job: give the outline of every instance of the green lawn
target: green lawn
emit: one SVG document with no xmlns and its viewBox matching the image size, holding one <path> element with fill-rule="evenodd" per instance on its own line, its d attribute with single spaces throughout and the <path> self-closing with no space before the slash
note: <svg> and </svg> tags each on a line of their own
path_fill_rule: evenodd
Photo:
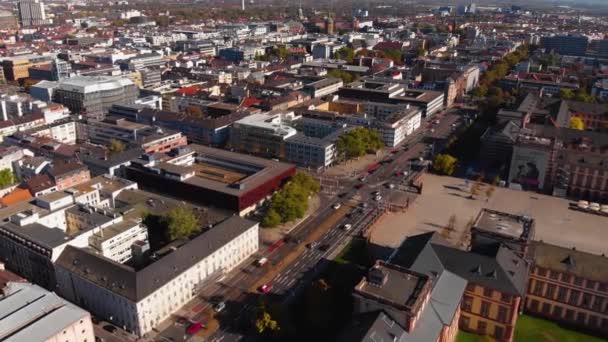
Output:
<svg viewBox="0 0 608 342">
<path fill-rule="evenodd" d="M 527 315 L 523 315 L 518 318 L 515 334 L 515 341 L 520 342 L 518 341 L 561 342 L 606 342 L 607 340 L 591 336 L 571 330 L 566 329 L 553 322 L 533 317 Z"/>
<path fill-rule="evenodd" d="M 515 342 L 526 342 L 530 341 L 537 342 L 606 342 L 607 340 L 566 329 L 553 322 L 533 317 L 527 315 L 523 315 L 518 318 L 515 334 Z M 462 331 L 459 331 L 456 342 L 484 342 L 492 340 L 480 336 Z"/>
</svg>

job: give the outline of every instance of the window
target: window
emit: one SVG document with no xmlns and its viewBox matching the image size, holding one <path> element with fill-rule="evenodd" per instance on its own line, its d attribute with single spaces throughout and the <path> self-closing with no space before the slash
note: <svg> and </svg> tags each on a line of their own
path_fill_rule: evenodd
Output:
<svg viewBox="0 0 608 342">
<path fill-rule="evenodd" d="M 570 283 L 572 279 L 572 276 L 568 274 L 562 274 L 562 280 L 563 282 Z"/>
<path fill-rule="evenodd" d="M 571 309 L 567 309 L 565 315 L 565 319 L 568 320 L 573 320 L 574 318 L 574 311 Z"/>
<path fill-rule="evenodd" d="M 470 296 L 465 295 L 463 298 L 462 307 L 463 310 L 466 311 L 471 312 L 472 308 L 473 298 Z"/>
<path fill-rule="evenodd" d="M 507 321 L 508 310 L 507 308 L 503 306 L 499 306 L 498 311 L 497 320 L 502 323 L 506 323 Z"/>
<path fill-rule="evenodd" d="M 490 308 L 491 304 L 489 302 L 483 301 L 482 301 L 480 313 L 481 316 L 485 317 L 489 317 Z"/>
<path fill-rule="evenodd" d="M 536 267 L 536 272 L 539 276 L 544 277 L 546 277 L 547 271 L 547 270 L 541 267 Z"/>
<path fill-rule="evenodd" d="M 475 284 L 469 283 L 467 286 L 467 291 L 471 292 L 475 292 L 476 289 L 476 285 Z"/>
<path fill-rule="evenodd" d="M 537 280 L 534 287 L 533 294 L 538 295 L 542 295 L 543 287 L 544 283 L 540 281 Z"/>
<path fill-rule="evenodd" d="M 602 312 L 601 311 L 604 303 L 605 298 L 600 296 L 596 296 L 594 301 L 593 304 L 593 310 Z"/>
<path fill-rule="evenodd" d="M 547 287 L 545 295 L 546 299 L 547 298 L 553 299 L 555 295 L 556 285 L 552 284 L 548 284 Z"/>
<path fill-rule="evenodd" d="M 583 293 L 581 305 L 582 306 L 586 308 L 591 306 L 592 297 L 591 294 L 587 293 Z"/>
<path fill-rule="evenodd" d="M 508 303 L 512 302 L 511 301 L 511 295 L 502 293 L 501 296 L 501 301 Z"/>
<path fill-rule="evenodd" d="M 583 278 L 579 277 L 575 277 L 574 280 L 574 285 L 578 286 L 582 286 L 583 282 Z"/>
<path fill-rule="evenodd" d="M 569 304 L 573 305 L 577 305 L 580 296 L 580 292 L 578 291 L 576 291 L 572 290 L 568 302 Z"/>
<path fill-rule="evenodd" d="M 592 328 L 595 328 L 598 324 L 599 320 L 597 316 L 594 315 L 590 315 L 589 317 L 588 326 Z"/>
<path fill-rule="evenodd" d="M 556 298 L 560 301 L 565 302 L 567 295 L 568 290 L 567 289 L 563 287 L 559 287 L 558 292 L 558 298 Z"/>
<path fill-rule="evenodd" d="M 493 290 L 488 288 L 484 288 L 484 296 L 487 297 L 492 297 L 493 293 Z"/>
<path fill-rule="evenodd" d="M 494 335 L 494 336 L 497 340 L 501 340 L 504 334 L 504 328 L 500 326 L 495 326 Z"/>
<path fill-rule="evenodd" d="M 478 333 L 481 335 L 485 335 L 487 327 L 487 323 L 484 321 L 478 321 Z"/>
<path fill-rule="evenodd" d="M 590 289 L 594 289 L 596 284 L 596 282 L 591 280 L 587 280 L 586 284 L 586 288 Z"/>
<path fill-rule="evenodd" d="M 562 307 L 556 305 L 555 307 L 554 305 L 553 316 L 557 318 L 561 318 L 563 311 Z"/>
<path fill-rule="evenodd" d="M 533 311 L 538 311 L 538 308 L 539 304 L 538 300 L 534 300 L 534 299 L 530 301 L 530 309 Z"/>
<path fill-rule="evenodd" d="M 550 271 L 550 273 L 549 277 L 552 279 L 557 280 L 559 276 L 559 273 L 555 271 Z"/>
<path fill-rule="evenodd" d="M 608 284 L 606 283 L 600 283 L 598 287 L 598 291 L 603 292 L 608 292 Z"/>
<path fill-rule="evenodd" d="M 542 313 L 547 315 L 550 314 L 551 310 L 551 305 L 548 303 L 543 303 L 542 308 Z"/>
<path fill-rule="evenodd" d="M 586 314 L 583 312 L 578 312 L 577 318 L 577 322 L 581 324 L 584 324 L 586 319 Z"/>
<path fill-rule="evenodd" d="M 464 328 L 468 328 L 469 326 L 470 321 L 469 317 L 462 315 L 460 318 L 460 326 Z"/>
</svg>

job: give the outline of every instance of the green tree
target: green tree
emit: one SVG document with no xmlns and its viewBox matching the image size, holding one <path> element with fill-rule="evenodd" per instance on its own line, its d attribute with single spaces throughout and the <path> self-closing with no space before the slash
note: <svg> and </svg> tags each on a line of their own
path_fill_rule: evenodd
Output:
<svg viewBox="0 0 608 342">
<path fill-rule="evenodd" d="M 126 148 L 126 147 L 125 143 L 119 140 L 112 138 L 109 143 L 108 147 L 108 151 L 112 154 L 120 153 L 124 151 Z"/>
<path fill-rule="evenodd" d="M 328 76 L 341 79 L 345 83 L 349 83 L 353 82 L 356 78 L 357 77 L 350 73 L 343 70 L 335 69 L 331 69 L 333 70 L 328 71 Z"/>
<path fill-rule="evenodd" d="M 559 92 L 559 97 L 562 99 L 566 100 L 570 100 L 574 98 L 575 97 L 575 93 L 570 89 L 562 88 Z"/>
<path fill-rule="evenodd" d="M 589 103 L 592 103 L 596 101 L 595 97 L 587 93 L 586 93 L 584 89 L 579 89 L 576 94 L 574 98 L 577 101 Z"/>
<path fill-rule="evenodd" d="M 11 169 L 7 168 L 0 171 L 0 188 L 5 188 L 15 183 L 15 177 Z"/>
<path fill-rule="evenodd" d="M 186 207 L 178 206 L 170 210 L 163 218 L 163 220 L 167 227 L 168 236 L 171 241 L 173 240 L 187 238 L 200 230 L 200 228 L 198 220 L 192 209 Z"/>
<path fill-rule="evenodd" d="M 572 129 L 579 130 L 583 130 L 585 129 L 585 125 L 583 120 L 580 117 L 574 116 L 570 118 L 570 128 Z"/>
<path fill-rule="evenodd" d="M 262 222 L 262 226 L 268 228 L 273 228 L 280 224 L 281 224 L 282 219 L 281 217 L 274 208 L 270 208 L 266 214 Z"/>
<path fill-rule="evenodd" d="M 381 135 L 376 130 L 367 128 L 359 127 L 342 134 L 338 139 L 336 146 L 339 153 L 344 155 L 348 159 L 360 157 L 369 151 L 376 151 L 384 146 Z"/>
<path fill-rule="evenodd" d="M 260 310 L 259 316 L 255 321 L 256 332 L 261 335 L 262 334 L 270 333 L 279 331 L 280 327 L 277 320 L 274 320 L 271 315 L 266 309 L 264 305 Z"/>
<path fill-rule="evenodd" d="M 484 97 L 488 93 L 488 89 L 487 86 L 483 85 L 479 85 L 479 86 L 475 88 L 472 92 L 474 96 L 479 97 Z"/>
<path fill-rule="evenodd" d="M 304 189 L 308 190 L 310 195 L 317 194 L 320 190 L 320 184 L 318 180 L 308 173 L 303 171 L 299 171 L 293 178 L 292 176 L 291 182 L 295 183 Z"/>
<path fill-rule="evenodd" d="M 454 157 L 448 154 L 437 154 L 433 162 L 433 169 L 437 172 L 448 176 L 453 174 L 456 168 L 458 160 Z"/>
<path fill-rule="evenodd" d="M 335 58 L 344 60 L 349 63 L 352 63 L 354 59 L 354 50 L 351 48 L 347 47 L 343 47 L 335 52 L 334 55 Z"/>
</svg>

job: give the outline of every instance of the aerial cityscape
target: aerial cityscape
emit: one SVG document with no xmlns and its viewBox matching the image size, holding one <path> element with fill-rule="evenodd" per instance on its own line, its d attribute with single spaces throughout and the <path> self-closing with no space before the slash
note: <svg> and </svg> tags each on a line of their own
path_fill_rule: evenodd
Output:
<svg viewBox="0 0 608 342">
<path fill-rule="evenodd" d="M 0 342 L 324 341 L 328 342 L 608 342 L 608 1 L 604 0 L 376 0 L 372 1 L 178 0 L 2 0 L 0 12 Z"/>
</svg>

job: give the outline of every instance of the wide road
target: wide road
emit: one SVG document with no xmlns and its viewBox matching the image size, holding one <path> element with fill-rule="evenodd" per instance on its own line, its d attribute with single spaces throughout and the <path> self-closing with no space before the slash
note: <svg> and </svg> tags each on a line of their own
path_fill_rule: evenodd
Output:
<svg viewBox="0 0 608 342">
<path fill-rule="evenodd" d="M 340 180 L 341 198 L 322 195 L 320 209 L 291 231 L 289 241 L 278 243 L 257 253 L 254 257 L 245 263 L 241 270 L 218 282 L 210 284 L 201 291 L 200 302 L 197 309 L 200 313 L 193 315 L 194 320 L 204 320 L 203 309 L 209 306 L 211 302 L 220 300 L 226 302 L 226 308 L 218 316 L 222 326 L 207 340 L 214 341 L 237 341 L 243 338 L 238 329 L 240 318 L 250 316 L 257 304 L 257 297 L 247 293 L 269 270 L 254 266 L 254 260 L 263 257 L 268 258 L 270 268 L 283 260 L 318 227 L 328 220 L 336 211 L 331 207 L 336 203 L 354 202 L 358 199 L 368 204 L 367 208 L 359 208 L 353 211 L 351 217 L 342 217 L 336 225 L 323 234 L 307 249 L 267 283 L 273 287 L 267 295 L 276 297 L 285 302 L 290 300 L 311 283 L 317 273 L 321 271 L 319 261 L 331 254 L 343 245 L 344 241 L 357 234 L 363 227 L 367 218 L 378 209 L 378 204 L 369 193 L 379 191 L 383 202 L 391 197 L 391 192 L 395 191 L 381 185 L 391 183 L 398 184 L 407 183 L 408 178 L 412 176 L 412 166 L 418 158 L 430 158 L 435 151 L 434 145 L 424 141 L 446 140 L 461 122 L 460 117 L 451 111 L 447 111 L 424 122 L 419 130 L 387 156 L 375 172 L 366 176 L 364 182 L 357 180 Z M 175 334 L 176 326 L 171 326 L 160 334 L 177 340 Z M 348 230 L 342 229 L 347 222 L 353 227 Z M 184 327 L 178 327 L 179 334 L 183 335 Z M 403 171 L 408 171 L 408 177 L 403 177 Z"/>
</svg>

